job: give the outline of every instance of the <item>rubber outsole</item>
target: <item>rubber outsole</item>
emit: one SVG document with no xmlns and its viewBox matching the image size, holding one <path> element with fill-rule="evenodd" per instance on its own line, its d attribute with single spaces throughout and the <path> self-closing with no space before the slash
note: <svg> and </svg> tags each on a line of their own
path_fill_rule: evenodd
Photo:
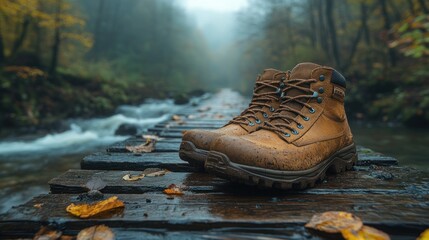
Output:
<svg viewBox="0 0 429 240">
<path fill-rule="evenodd" d="M 188 162 L 191 166 L 193 166 L 199 170 L 204 172 L 204 166 L 207 158 L 209 154 L 209 151 L 207 150 L 197 148 L 192 142 L 188 141 L 182 141 L 180 147 L 179 153 L 179 157 L 183 160 Z"/>
<path fill-rule="evenodd" d="M 209 172 L 226 179 L 236 182 L 243 183 L 247 185 L 257 186 L 263 188 L 273 188 L 286 190 L 293 189 L 303 189 L 313 187 L 319 181 L 323 180 L 325 177 L 327 172 L 340 173 L 351 169 L 357 160 L 357 154 L 355 145 L 353 144 L 338 151 L 327 159 L 310 169 L 301 171 L 283 171 L 260 168 L 235 163 L 230 160 L 227 155 L 220 152 L 210 151 L 206 161 L 205 162 L 205 169 Z"/>
</svg>

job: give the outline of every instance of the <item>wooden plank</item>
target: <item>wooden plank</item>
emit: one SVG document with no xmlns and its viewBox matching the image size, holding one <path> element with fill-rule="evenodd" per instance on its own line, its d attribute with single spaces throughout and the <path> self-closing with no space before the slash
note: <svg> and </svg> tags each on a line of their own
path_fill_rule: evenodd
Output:
<svg viewBox="0 0 429 240">
<path fill-rule="evenodd" d="M 78 195 L 62 194 L 41 195 L 23 205 L 13 208 L 6 214 L 1 216 L 0 225 L 3 234 L 34 231 L 38 226 L 49 223 L 62 229 L 75 230 L 98 224 L 106 224 L 112 227 L 174 229 L 178 230 L 223 228 L 246 227 L 275 227 L 280 225 L 293 224 L 303 225 L 310 219 L 313 214 L 326 211 L 346 211 L 351 212 L 363 219 L 365 224 L 369 224 L 381 228 L 395 229 L 407 233 L 411 233 L 416 235 L 425 229 L 429 220 L 429 200 L 427 195 L 417 199 L 411 195 L 393 195 L 387 196 L 379 194 L 355 194 L 351 196 L 346 194 L 308 194 L 304 193 L 270 194 L 264 194 L 256 195 L 252 193 L 240 195 L 233 193 L 228 195 L 224 194 L 196 193 L 185 191 L 185 195 L 176 197 L 172 199 L 161 193 L 150 193 L 117 195 L 125 204 L 125 209 L 89 219 L 84 220 L 78 219 L 68 214 L 64 209 L 71 203 L 83 203 L 78 199 Z M 37 204 L 43 204 L 39 209 L 33 206 Z M 105 197 L 112 196 L 105 193 Z"/>
<path fill-rule="evenodd" d="M 145 143 L 145 141 L 143 140 L 137 140 L 133 141 L 127 140 L 128 141 L 117 143 L 116 143 L 106 148 L 107 153 L 129 153 L 129 152 L 126 148 L 126 146 L 137 146 Z M 178 152 L 180 145 L 180 141 L 174 142 L 161 142 L 161 141 L 156 143 L 154 152 Z"/>
<path fill-rule="evenodd" d="M 137 170 L 137 171 L 152 167 L 157 168 L 165 168 L 171 171 L 175 171 L 182 172 L 180 171 L 191 172 L 196 170 L 186 162 L 180 159 L 177 152 L 156 152 L 141 154 L 136 155 L 132 153 L 104 153 L 100 152 L 85 157 L 81 162 L 81 168 L 84 169 L 111 170 Z"/>
<path fill-rule="evenodd" d="M 87 191 L 85 184 L 90 180 L 94 178 L 100 178 L 107 185 L 101 192 L 108 193 L 131 193 L 160 192 L 167 186 L 173 183 L 180 186 L 186 186 L 188 191 L 195 192 L 227 193 L 238 186 L 231 184 L 227 181 L 210 175 L 205 173 L 194 173 L 172 172 L 160 177 L 149 177 L 136 181 L 125 181 L 121 178 L 127 174 L 138 174 L 141 172 L 135 171 L 111 171 L 89 170 L 70 170 L 65 173 L 49 181 L 51 193 L 83 193 Z M 410 186 L 425 188 L 421 181 L 429 181 L 429 177 L 420 171 L 412 169 L 395 167 L 359 167 L 352 171 L 348 171 L 344 173 L 336 175 L 328 175 L 326 179 L 315 187 L 300 192 L 315 194 L 335 194 L 339 193 L 350 194 L 376 193 L 381 194 L 415 194 L 411 191 Z M 245 188 L 246 192 L 253 188 Z"/>
</svg>

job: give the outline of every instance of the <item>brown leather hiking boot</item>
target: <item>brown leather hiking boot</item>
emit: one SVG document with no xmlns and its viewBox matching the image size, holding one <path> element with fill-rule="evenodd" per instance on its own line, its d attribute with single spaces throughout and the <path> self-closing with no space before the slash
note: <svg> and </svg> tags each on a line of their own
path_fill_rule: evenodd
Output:
<svg viewBox="0 0 429 240">
<path fill-rule="evenodd" d="M 223 136 L 219 138 L 212 144 L 210 153 L 205 166 L 206 170 L 222 177 L 253 185 L 285 189 L 295 188 L 300 189 L 313 186 L 317 180 L 323 179 L 327 170 L 331 170 L 336 173 L 351 169 L 357 158 L 355 147 L 344 109 L 344 102 L 346 82 L 343 76 L 332 68 L 324 67 L 311 63 L 303 63 L 297 65 L 292 71 L 283 91 L 284 96 L 281 105 L 260 130 L 244 136 Z"/>
<path fill-rule="evenodd" d="M 232 119 L 227 125 L 215 130 L 195 130 L 185 131 L 180 148 L 179 155 L 181 159 L 187 161 L 192 165 L 197 167 L 203 169 L 205 161 L 209 152 L 211 143 L 217 138 L 223 135 L 236 136 L 244 135 L 253 132 L 267 120 L 278 107 L 280 103 L 279 98 L 282 92 L 281 89 L 284 85 L 283 82 L 288 78 L 288 72 L 285 72 L 273 69 L 266 69 L 257 79 L 255 84 L 253 96 L 248 108 L 244 110 L 241 114 Z"/>
</svg>

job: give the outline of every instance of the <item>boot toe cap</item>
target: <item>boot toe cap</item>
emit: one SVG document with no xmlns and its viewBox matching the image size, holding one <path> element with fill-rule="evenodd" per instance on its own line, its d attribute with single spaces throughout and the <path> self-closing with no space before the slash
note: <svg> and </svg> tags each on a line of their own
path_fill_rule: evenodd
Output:
<svg viewBox="0 0 429 240">
<path fill-rule="evenodd" d="M 210 148 L 211 143 L 220 136 L 222 135 L 220 134 L 215 132 L 204 130 L 190 130 L 185 132 L 182 138 L 182 141 L 188 141 L 193 143 L 197 148 L 205 150 L 209 150 Z"/>
</svg>

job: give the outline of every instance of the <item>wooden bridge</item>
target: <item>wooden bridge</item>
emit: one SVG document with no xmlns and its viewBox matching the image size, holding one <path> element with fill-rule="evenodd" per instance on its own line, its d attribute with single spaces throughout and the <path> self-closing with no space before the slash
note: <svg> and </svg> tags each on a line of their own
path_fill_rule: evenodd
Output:
<svg viewBox="0 0 429 240">
<path fill-rule="evenodd" d="M 72 169 L 49 181 L 50 193 L 38 196 L 27 203 L 13 208 L 5 214 L 0 216 L 0 238 L 31 238 L 43 226 L 49 225 L 69 235 L 75 235 L 84 228 L 100 224 L 104 224 L 112 228 L 118 239 L 255 239 L 321 239 L 306 230 L 303 225 L 316 213 L 339 210 L 350 212 L 360 217 L 366 224 L 384 231 L 394 239 L 414 239 L 425 229 L 429 227 L 429 177 L 418 170 L 399 166 L 396 159 L 374 152 L 367 148 L 359 147 L 359 161 L 353 170 L 336 176 L 329 176 L 314 188 L 301 191 L 270 191 L 234 184 L 208 174 L 198 172 L 178 157 L 178 150 L 181 140 L 181 132 L 186 129 L 199 128 L 213 129 L 221 126 L 246 106 L 247 101 L 237 93 L 230 91 L 221 91 L 197 105 L 185 108 L 177 113 L 181 118 L 160 123 L 148 130 L 164 139 L 157 142 L 155 152 L 138 154 L 130 153 L 125 147 L 142 144 L 146 141 L 140 136 L 135 137 L 108 147 L 106 151 L 93 154 L 84 158 L 81 163 L 81 169 Z M 81 203 L 79 195 L 88 191 L 87 182 L 95 178 L 101 179 L 106 185 L 101 191 L 105 198 L 115 195 L 125 203 L 125 208 L 119 212 L 104 214 L 86 219 L 79 219 L 67 213 L 65 209 L 71 203 Z M 172 171 L 161 177 L 146 178 L 136 181 L 125 181 L 121 178 L 128 173 L 136 174 L 148 168 L 164 168 Z M 164 189 L 172 183 L 183 187 L 184 195 L 172 197 L 163 193 Z"/>
</svg>

